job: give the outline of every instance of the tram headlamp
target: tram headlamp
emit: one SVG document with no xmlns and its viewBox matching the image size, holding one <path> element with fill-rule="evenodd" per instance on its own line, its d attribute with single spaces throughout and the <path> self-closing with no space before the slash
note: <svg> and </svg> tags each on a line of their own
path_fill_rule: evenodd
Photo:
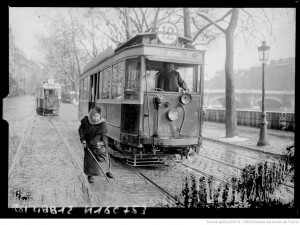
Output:
<svg viewBox="0 0 300 225">
<path fill-rule="evenodd" d="M 187 104 L 192 100 L 192 96 L 188 93 L 186 93 L 182 94 L 182 96 L 180 97 L 180 101 L 185 105 Z"/>
<path fill-rule="evenodd" d="M 177 120 L 179 116 L 179 113 L 177 109 L 171 109 L 168 113 L 168 118 L 172 121 Z"/>
</svg>

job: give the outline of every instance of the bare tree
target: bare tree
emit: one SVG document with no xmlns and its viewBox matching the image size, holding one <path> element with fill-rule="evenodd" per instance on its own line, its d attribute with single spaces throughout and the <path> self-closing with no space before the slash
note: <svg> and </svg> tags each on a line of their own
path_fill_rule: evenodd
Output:
<svg viewBox="0 0 300 225">
<path fill-rule="evenodd" d="M 94 11 L 93 15 L 100 21 L 105 21 L 106 29 L 98 27 L 98 30 L 111 40 L 114 43 L 118 45 L 126 41 L 136 34 L 139 33 L 151 32 L 155 32 L 159 24 L 165 21 L 177 23 L 183 19 L 183 16 L 179 17 L 175 14 L 181 11 L 181 9 L 177 8 L 115 8 L 103 9 L 91 9 Z"/>
<path fill-rule="evenodd" d="M 207 23 L 196 21 L 196 16 L 192 18 L 193 24 L 197 29 L 193 39 L 196 43 L 200 36 L 205 39 L 209 38 L 209 42 L 217 38 L 221 34 L 225 35 L 226 43 L 226 53 L 225 66 L 226 86 L 225 85 L 226 92 L 226 137 L 232 137 L 237 136 L 237 125 L 235 101 L 235 92 L 233 70 L 234 46 L 234 42 L 235 38 L 242 34 L 246 45 L 254 40 L 261 39 L 265 39 L 266 33 L 262 32 L 262 27 L 267 30 L 269 37 L 275 38 L 273 34 L 273 25 L 270 17 L 278 16 L 282 10 L 276 11 L 275 13 L 275 9 L 254 9 L 255 13 L 249 9 L 242 9 L 234 8 L 229 10 L 218 19 L 214 19 L 210 16 L 208 16 L 209 12 L 213 11 L 211 8 L 196 12 L 196 15 L 203 19 Z M 207 36 L 207 31 L 212 28 L 218 30 L 212 30 L 212 32 Z M 260 24 L 260 28 L 256 27 Z"/>
<path fill-rule="evenodd" d="M 71 81 L 76 92 L 78 85 L 78 74 L 80 73 L 80 69 L 78 63 L 78 58 L 74 44 L 74 37 L 70 31 L 69 33 L 64 26 L 59 26 L 57 23 L 55 30 L 49 36 L 45 36 L 39 39 L 42 47 L 47 51 L 46 56 L 48 63 L 54 67 L 56 71 L 65 76 Z M 76 64 L 77 66 L 77 72 L 76 69 Z"/>
<path fill-rule="evenodd" d="M 60 73 L 64 76 L 71 82 L 75 91 L 77 92 L 79 84 L 79 76 L 82 72 L 82 67 L 89 61 L 98 55 L 99 49 L 97 46 L 97 37 L 95 28 L 97 25 L 89 8 L 85 12 L 77 11 L 69 8 L 63 17 L 61 14 L 54 17 L 48 17 L 48 21 L 50 22 L 50 35 L 40 38 L 40 42 L 47 52 L 47 59 L 50 64 L 56 66 L 56 70 L 61 72 Z"/>
<path fill-rule="evenodd" d="M 211 20 L 210 18 L 205 15 L 201 13 L 197 13 L 197 15 L 203 18 L 213 25 L 225 34 L 226 42 L 226 53 L 225 66 L 226 84 L 225 88 L 226 92 L 226 137 L 233 137 L 237 136 L 237 123 L 236 114 L 235 97 L 234 78 L 233 69 L 234 47 L 234 33 L 237 26 L 239 15 L 239 8 L 235 8 L 228 11 L 222 18 L 223 19 L 218 21 L 223 21 L 227 16 L 231 15 L 230 21 L 228 25 L 225 29 L 216 22 Z"/>
</svg>

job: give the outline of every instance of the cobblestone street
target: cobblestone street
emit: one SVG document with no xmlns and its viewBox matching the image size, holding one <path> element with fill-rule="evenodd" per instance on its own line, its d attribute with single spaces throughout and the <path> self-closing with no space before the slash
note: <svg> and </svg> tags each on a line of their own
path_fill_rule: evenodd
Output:
<svg viewBox="0 0 300 225">
<path fill-rule="evenodd" d="M 114 207 L 135 206 L 158 207 L 168 205 L 172 205 L 172 201 L 168 198 L 156 187 L 138 173 L 142 173 L 172 195 L 180 196 L 184 178 L 194 174 L 198 180 L 203 174 L 218 178 L 217 184 L 222 180 L 228 180 L 233 176 L 238 177 L 242 168 L 250 164 L 255 164 L 261 161 L 276 161 L 276 157 L 257 150 L 251 150 L 240 147 L 244 144 L 250 148 L 251 135 L 256 138 L 254 133 L 248 135 L 248 142 L 238 143 L 234 146 L 225 144 L 219 141 L 214 141 L 212 128 L 217 129 L 216 135 L 222 136 L 221 125 L 206 123 L 204 127 L 204 138 L 203 146 L 198 154 L 179 163 L 170 159 L 166 160 L 167 166 L 162 168 L 138 168 L 136 173 L 117 160 L 112 159 L 112 171 L 115 177 L 107 182 L 102 175 L 95 177 L 95 184 L 89 184 L 83 172 L 83 149 L 79 140 L 78 129 L 80 123 L 77 119 L 78 105 L 60 103 L 59 116 L 43 116 L 37 115 L 34 109 L 34 98 L 29 96 L 4 99 L 4 119 L 9 122 L 9 207 L 24 205 L 31 207 L 44 205 L 60 207 L 110 206 Z M 275 193 L 280 198 L 286 201 L 293 200 L 293 190 L 283 187 Z M 294 137 L 290 133 L 281 143 L 280 147 L 292 142 Z M 271 136 L 271 143 L 279 141 L 275 136 Z M 246 134 L 241 132 L 241 136 Z"/>
</svg>

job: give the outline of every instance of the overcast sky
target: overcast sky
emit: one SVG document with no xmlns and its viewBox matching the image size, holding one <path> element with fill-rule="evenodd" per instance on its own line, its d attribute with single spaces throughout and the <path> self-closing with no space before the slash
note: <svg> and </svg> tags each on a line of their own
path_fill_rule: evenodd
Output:
<svg viewBox="0 0 300 225">
<path fill-rule="evenodd" d="M 25 52 L 26 56 L 40 62 L 44 55 L 41 49 L 38 48 L 38 44 L 36 38 L 37 35 L 47 32 L 47 27 L 43 22 L 43 18 L 44 12 L 53 13 L 63 9 L 51 8 L 17 8 L 11 7 L 9 10 L 9 20 L 15 40 L 16 45 Z M 295 57 L 295 24 L 290 23 L 292 16 L 289 18 L 282 17 L 279 21 L 273 21 L 274 27 L 274 34 L 276 40 L 266 37 L 267 45 L 271 46 L 270 55 L 270 60 L 276 60 L 282 58 Z M 257 42 L 253 42 L 250 46 L 246 46 L 242 38 L 235 40 L 235 49 L 234 68 L 235 70 L 242 69 L 246 69 L 259 64 L 257 48 L 263 40 L 257 40 Z M 225 39 L 223 38 L 214 43 L 213 47 L 206 49 L 206 55 L 205 76 L 206 78 L 213 77 L 217 71 L 224 69 L 225 57 Z M 294 9 L 290 9 L 292 15 Z"/>
</svg>

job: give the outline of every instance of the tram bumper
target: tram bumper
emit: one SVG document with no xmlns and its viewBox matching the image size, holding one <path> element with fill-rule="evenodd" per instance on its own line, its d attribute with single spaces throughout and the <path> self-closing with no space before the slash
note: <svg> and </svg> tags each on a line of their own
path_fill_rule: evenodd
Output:
<svg viewBox="0 0 300 225">
<path fill-rule="evenodd" d="M 187 147 L 195 145 L 198 145 L 198 137 L 184 138 L 178 138 L 162 137 L 159 137 L 155 138 L 143 138 L 141 142 L 145 145 L 152 145 L 166 147 L 179 147 L 177 148 L 183 147 Z"/>
</svg>

